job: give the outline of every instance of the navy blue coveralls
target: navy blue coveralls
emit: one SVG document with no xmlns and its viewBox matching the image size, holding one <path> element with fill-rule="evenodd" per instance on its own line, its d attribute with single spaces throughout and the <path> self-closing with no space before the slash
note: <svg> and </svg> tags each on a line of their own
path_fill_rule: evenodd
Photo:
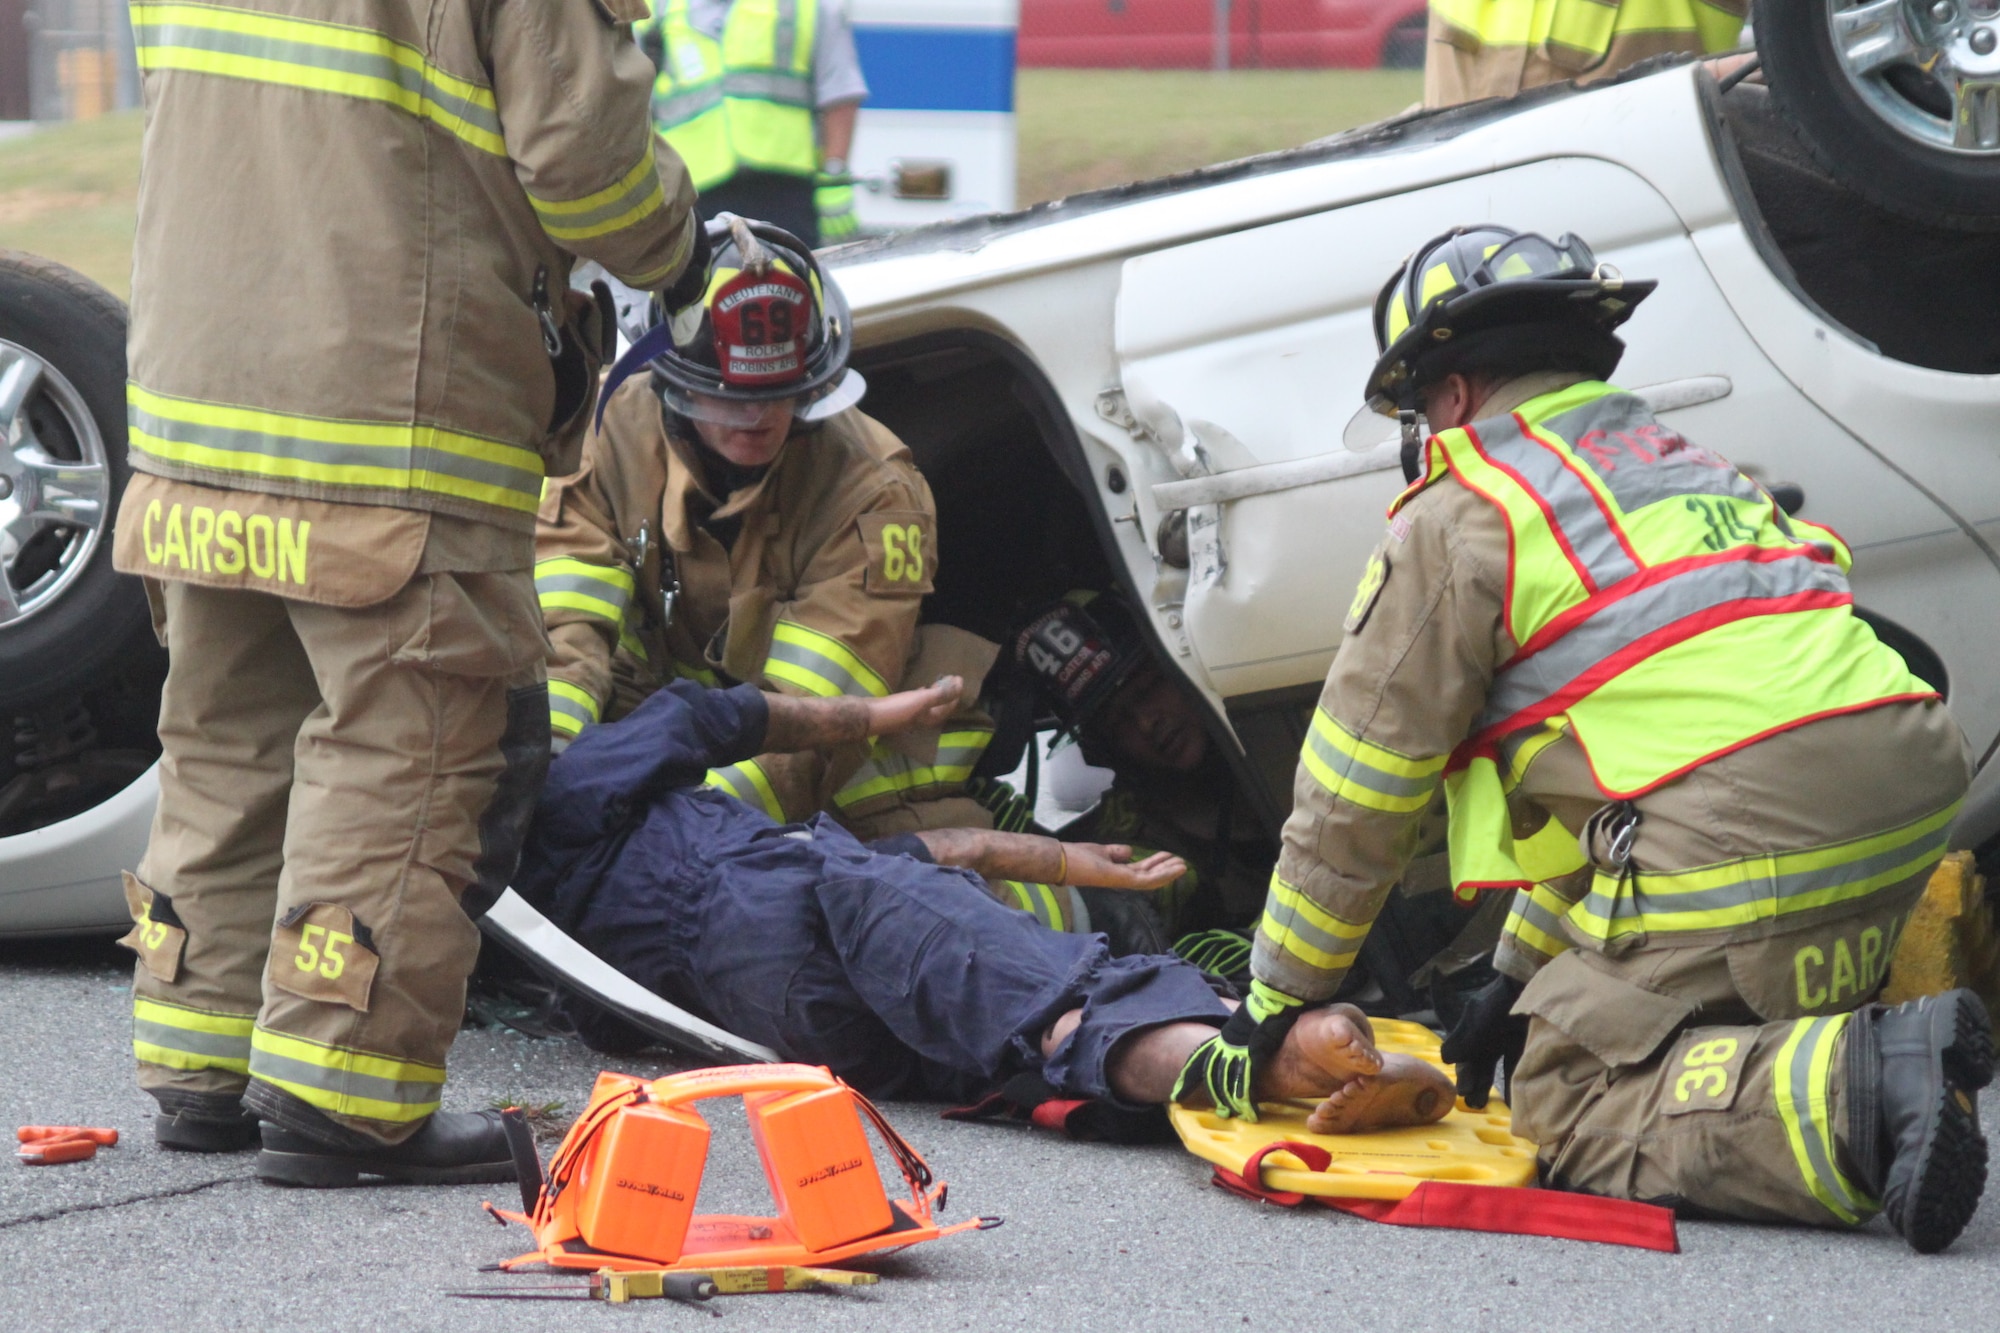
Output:
<svg viewBox="0 0 2000 1333">
<path fill-rule="evenodd" d="M 782 827 L 722 790 L 702 785 L 706 771 L 762 753 L 769 705 L 753 685 L 715 690 L 676 680 L 619 722 L 587 728 L 552 765 L 514 887 L 559 925 L 632 980 L 791 1060 L 823 1065 L 871 1095 L 963 1097 L 1035 1068 L 1061 1096 L 1111 1099 L 1105 1061 L 1118 1039 L 1140 1028 L 1188 1020 L 1220 1025 L 1228 1012 L 1197 969 L 1171 956 L 1111 958 L 1102 937 L 1055 933 L 993 899 L 976 873 L 934 864 L 914 836 L 863 845 L 825 815 Z M 1044 1064 L 1039 1039 L 1056 1018 L 1081 1006 L 1082 1023 Z"/>
</svg>

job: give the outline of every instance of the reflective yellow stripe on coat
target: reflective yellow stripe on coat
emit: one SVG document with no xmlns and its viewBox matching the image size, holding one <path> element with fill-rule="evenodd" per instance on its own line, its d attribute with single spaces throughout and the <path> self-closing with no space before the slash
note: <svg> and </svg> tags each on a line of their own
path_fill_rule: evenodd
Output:
<svg viewBox="0 0 2000 1333">
<path fill-rule="evenodd" d="M 134 383 L 127 384 L 129 446 L 167 462 L 208 471 L 222 477 L 278 479 L 309 482 L 358 491 L 422 491 L 532 515 L 537 510 L 543 474 L 542 458 L 534 450 L 428 425 L 319 418 L 162 395 Z"/>
<path fill-rule="evenodd" d="M 1734 48 L 1740 36 L 1744 17 L 1702 0 L 1431 0 L 1431 11 L 1447 26 L 1476 40 L 1481 47 L 1561 47 L 1582 56 L 1564 63 L 1583 69 L 1605 56 L 1618 36 L 1644 33 L 1689 34 L 1709 54 Z"/>
<path fill-rule="evenodd" d="M 140 4 L 129 6 L 138 63 L 142 71 L 173 70 L 300 88 L 383 103 L 439 126 L 469 146 L 494 155 L 507 155 L 493 93 L 484 84 L 448 73 L 427 60 L 421 50 L 373 30 L 208 4 Z"/>
<path fill-rule="evenodd" d="M 889 692 L 888 683 L 841 640 L 796 622 L 781 619 L 775 627 L 764 674 L 769 678 L 791 684 L 816 697 L 885 697 Z"/>
</svg>

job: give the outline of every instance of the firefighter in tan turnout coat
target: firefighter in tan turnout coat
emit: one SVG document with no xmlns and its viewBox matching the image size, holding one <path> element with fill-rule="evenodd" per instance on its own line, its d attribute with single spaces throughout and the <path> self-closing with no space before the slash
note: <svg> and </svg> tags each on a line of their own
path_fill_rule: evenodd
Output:
<svg viewBox="0 0 2000 1333">
<path fill-rule="evenodd" d="M 1282 849 L 1252 953 L 1252 995 L 1182 1076 L 1234 1113 L 1254 1115 L 1243 1081 L 1303 1007 L 1329 997 L 1355 958 L 1436 792 L 1446 796 L 1452 880 L 1460 891 L 1513 895 L 1493 984 L 1476 995 L 1444 1046 L 1465 1098 L 1480 1107 L 1503 1059 L 1516 1129 L 1537 1143 L 1547 1184 L 1729 1217 L 1851 1226 L 1880 1210 L 1919 1252 L 1947 1246 L 1977 1207 L 1986 1165 L 1973 1096 L 1992 1076 L 1991 1037 L 1979 998 L 1962 990 L 1888 1009 L 1874 1002 L 1902 926 L 1938 859 L 1970 774 L 1964 740 L 1940 698 L 1853 614 L 1848 549 L 1832 531 L 1787 515 L 1761 487 L 1606 383 L 1624 346 L 1611 332 L 1654 287 L 1599 265 L 1583 243 L 1485 226 L 1450 232 L 1417 251 L 1377 301 L 1373 401 L 1407 413 L 1406 490 L 1362 580 L 1304 748 Z M 1436 433 L 1418 446 L 1416 407 Z"/>
<path fill-rule="evenodd" d="M 937 548 L 935 505 L 908 451 L 890 431 L 852 406 L 866 386 L 848 366 L 848 319 L 837 286 L 819 272 L 809 250 L 778 228 L 737 222 L 768 268 L 756 274 L 726 220 L 710 223 L 716 254 L 703 324 L 677 343 L 664 325 L 614 369 L 601 431 L 589 438 L 579 472 L 544 489 L 537 542 L 536 586 L 549 635 L 550 730 L 558 747 L 592 723 L 618 719 L 675 676 L 717 686 L 745 682 L 801 696 L 878 698 L 908 683 L 957 673 L 975 684 L 991 664 L 994 646 L 950 627 L 917 625 L 923 597 L 933 587 Z M 759 756 L 712 772 L 707 780 L 782 822 L 831 808 L 866 837 L 984 816 L 975 803 L 929 799 L 961 785 L 991 732 L 985 718 L 969 713 L 942 732 L 801 754 Z M 742 362 L 744 323 L 789 327 L 805 345 L 782 366 Z"/>
<path fill-rule="evenodd" d="M 160 797 L 148 851 L 126 888 L 136 924 L 135 1046 L 140 1082 L 160 1103 L 157 1139 L 167 1147 L 220 1152 L 249 1146 L 263 1121 L 258 1175 L 288 1184 L 511 1179 L 514 1170 L 495 1113 L 439 1113 L 440 1091 L 479 937 L 473 919 L 505 885 L 546 763 L 544 641 L 529 579 L 537 495 L 587 413 L 605 322 L 566 287 L 574 255 L 684 306 L 705 265 L 685 170 L 649 131 L 650 65 L 630 39 L 631 1 L 337 0 L 298 18 L 296 5 L 134 4 L 131 8 L 147 108 L 130 333 L 130 483 L 118 522 L 117 567 L 145 577 L 172 661 L 161 708 Z"/>
</svg>

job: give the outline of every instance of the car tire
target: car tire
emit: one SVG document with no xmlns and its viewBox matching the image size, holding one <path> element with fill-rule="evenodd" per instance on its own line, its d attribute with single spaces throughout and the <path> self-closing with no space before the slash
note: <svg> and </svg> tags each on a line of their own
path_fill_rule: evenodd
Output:
<svg viewBox="0 0 2000 1333">
<path fill-rule="evenodd" d="M 1992 78 L 1985 67 L 2000 68 L 2000 18 L 1980 18 L 1972 0 L 1881 0 L 1881 5 L 1847 0 L 1759 0 L 1755 32 L 1763 70 L 1772 98 L 1813 157 L 1848 189 L 1892 212 L 1928 224 L 1972 231 L 2000 231 L 2000 90 L 1976 80 Z M 1969 128 L 1962 133 L 1954 129 L 1954 109 L 1967 110 Z"/>
<path fill-rule="evenodd" d="M 0 250 L 0 580 L 0 709 L 15 708 L 86 690 L 127 653 L 136 635 L 151 635 L 148 605 L 140 582 L 113 571 L 111 541 L 117 503 L 127 480 L 125 398 L 127 308 L 115 296 L 73 270 L 31 255 Z"/>
</svg>

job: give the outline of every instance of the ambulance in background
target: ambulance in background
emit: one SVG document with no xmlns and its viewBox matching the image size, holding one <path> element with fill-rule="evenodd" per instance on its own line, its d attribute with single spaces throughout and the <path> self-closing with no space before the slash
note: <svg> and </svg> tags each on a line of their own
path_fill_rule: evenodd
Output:
<svg viewBox="0 0 2000 1333">
<path fill-rule="evenodd" d="M 865 232 L 881 233 L 980 213 L 1011 210 L 1015 203 L 1016 144 L 1014 93 L 1019 0 L 848 0 L 858 53 L 870 93 L 859 114 L 849 167 L 857 179 L 857 214 Z"/>
</svg>

